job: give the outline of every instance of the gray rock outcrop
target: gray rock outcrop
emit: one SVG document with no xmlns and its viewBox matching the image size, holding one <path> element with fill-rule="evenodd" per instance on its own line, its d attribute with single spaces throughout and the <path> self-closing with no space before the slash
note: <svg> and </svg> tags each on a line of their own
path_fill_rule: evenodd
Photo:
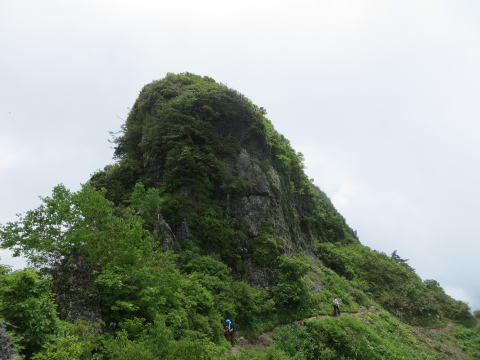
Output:
<svg viewBox="0 0 480 360">
<path fill-rule="evenodd" d="M 18 354 L 11 340 L 10 336 L 7 332 L 5 325 L 1 320 L 0 322 L 0 360 L 12 360 L 18 356 Z"/>
</svg>

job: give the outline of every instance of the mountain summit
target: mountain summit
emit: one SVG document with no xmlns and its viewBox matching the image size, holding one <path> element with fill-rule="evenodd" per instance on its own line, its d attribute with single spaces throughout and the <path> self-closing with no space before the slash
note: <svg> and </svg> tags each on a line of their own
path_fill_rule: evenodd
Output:
<svg viewBox="0 0 480 360">
<path fill-rule="evenodd" d="M 280 254 L 292 255 L 299 251 L 314 253 L 319 243 L 326 242 L 347 244 L 357 242 L 356 236 L 323 192 L 314 186 L 303 171 L 303 156 L 292 149 L 288 141 L 273 128 L 264 111 L 242 95 L 210 78 L 188 74 L 169 75 L 144 87 L 127 120 L 121 136 L 117 138 L 116 155 L 120 162 L 91 178 L 97 188 L 106 187 L 110 199 L 121 203 L 139 180 L 146 186 L 160 189 L 163 201 L 156 224 L 151 224 L 160 236 L 165 250 L 178 250 L 196 247 L 209 254 L 217 254 L 229 265 L 238 270 L 243 269 L 252 284 L 267 287 L 272 281 L 271 263 Z"/>
</svg>

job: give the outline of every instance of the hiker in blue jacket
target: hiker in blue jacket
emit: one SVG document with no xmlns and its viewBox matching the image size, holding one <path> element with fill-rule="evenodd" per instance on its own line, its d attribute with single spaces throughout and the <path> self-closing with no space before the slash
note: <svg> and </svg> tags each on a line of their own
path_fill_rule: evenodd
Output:
<svg viewBox="0 0 480 360">
<path fill-rule="evenodd" d="M 235 339 L 236 329 L 232 321 L 228 319 L 225 322 L 224 335 L 227 340 L 229 340 L 232 345 L 234 345 Z"/>
</svg>

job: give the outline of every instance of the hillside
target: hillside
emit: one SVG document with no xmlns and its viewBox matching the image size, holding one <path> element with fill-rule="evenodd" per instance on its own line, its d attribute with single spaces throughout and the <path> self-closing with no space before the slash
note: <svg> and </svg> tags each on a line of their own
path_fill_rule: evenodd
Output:
<svg viewBox="0 0 480 360">
<path fill-rule="evenodd" d="M 467 305 L 448 296 L 435 280 L 422 280 L 396 252 L 390 256 L 364 247 L 324 193 L 303 173 L 303 156 L 292 149 L 287 139 L 275 131 L 264 110 L 239 93 L 209 78 L 187 74 L 169 75 L 144 87 L 116 141 L 115 163 L 94 174 L 79 192 L 72 192 L 59 184 L 41 206 L 0 227 L 0 245 L 28 258 L 33 268 L 13 272 L 4 266 L 0 272 L 0 340 L 8 345 L 7 360 L 15 355 L 14 347 L 26 359 L 289 359 L 480 359 L 480 332 Z M 235 349 L 223 338 L 223 321 L 232 318 L 242 339 Z M 341 298 L 343 317 L 331 317 L 333 298 Z M 257 345 L 267 336 L 269 342 Z"/>
</svg>

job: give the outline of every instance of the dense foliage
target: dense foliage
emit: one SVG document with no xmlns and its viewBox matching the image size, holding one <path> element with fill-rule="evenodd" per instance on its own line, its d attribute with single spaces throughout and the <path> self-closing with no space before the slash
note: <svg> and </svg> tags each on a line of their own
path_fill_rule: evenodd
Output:
<svg viewBox="0 0 480 360">
<path fill-rule="evenodd" d="M 58 328 L 58 318 L 56 312 L 50 285 L 50 279 L 42 277 L 32 269 L 27 269 L 15 272 L 10 272 L 7 268 L 3 268 L 0 274 L 0 317 L 7 321 L 8 325 L 14 328 L 17 335 L 18 342 L 23 349 L 25 354 L 30 355 L 40 350 L 42 346 L 52 339 Z"/>
<path fill-rule="evenodd" d="M 447 318 L 462 322 L 467 325 L 475 323 L 467 304 L 453 299 L 447 295 L 436 281 L 430 279 L 423 282 L 408 264 L 359 244 L 354 244 L 343 246 L 334 246 L 325 242 L 319 246 L 318 255 L 327 265 L 341 275 L 355 283 L 358 287 L 393 314 L 412 324 L 432 325 Z"/>
<path fill-rule="evenodd" d="M 391 257 L 362 246 L 328 199 L 303 173 L 303 159 L 274 128 L 261 109 L 240 94 L 210 79 L 189 74 L 172 75 L 144 87 L 117 141 L 117 162 L 94 174 L 91 180 L 75 193 L 58 184 L 39 207 L 20 216 L 18 220 L 0 226 L 0 245 L 28 259 L 32 268 L 14 271 L 0 266 L 0 324 L 8 329 L 7 337 L 23 358 L 36 360 L 263 359 L 423 359 L 479 358 L 480 333 L 467 305 L 449 297 L 435 280 L 422 281 L 396 251 Z M 274 344 L 234 351 L 223 336 L 223 325 L 226 318 L 232 319 L 244 341 L 255 343 L 257 335 L 273 336 Z M 343 317 L 332 318 L 332 299 L 340 298 Z"/>
<path fill-rule="evenodd" d="M 292 149 L 287 139 L 277 133 L 261 108 L 257 107 L 241 94 L 208 78 L 188 74 L 170 75 L 161 80 L 150 84 L 143 89 L 128 118 L 122 133 L 116 140 L 116 155 L 119 160 L 117 164 L 106 168 L 92 177 L 91 183 L 98 188 L 105 188 L 107 197 L 119 205 L 125 204 L 136 183 L 141 182 L 148 188 L 156 188 L 162 200 L 158 209 L 174 232 L 185 223 L 189 223 L 190 237 L 188 243 L 181 244 L 185 248 L 196 248 L 207 253 L 217 253 L 227 264 L 240 271 L 244 271 L 241 256 L 236 250 L 247 244 L 247 255 L 258 262 L 264 261 L 263 255 L 283 245 L 267 235 L 247 241 L 248 235 L 242 220 L 232 215 L 226 207 L 236 205 L 235 201 L 244 196 L 262 194 L 266 189 L 259 189 L 245 176 L 232 172 L 228 164 L 239 160 L 242 150 L 257 154 L 271 188 L 281 199 L 284 211 L 289 219 L 295 219 L 303 231 L 296 233 L 292 240 L 297 242 L 318 240 L 329 241 L 356 242 L 355 236 L 325 196 L 314 187 L 303 171 L 303 156 Z M 279 182 L 275 182 L 267 168 L 271 165 L 280 176 Z M 306 234 L 315 234 L 315 238 L 299 239 Z M 271 224 L 265 223 L 267 229 Z"/>
</svg>

